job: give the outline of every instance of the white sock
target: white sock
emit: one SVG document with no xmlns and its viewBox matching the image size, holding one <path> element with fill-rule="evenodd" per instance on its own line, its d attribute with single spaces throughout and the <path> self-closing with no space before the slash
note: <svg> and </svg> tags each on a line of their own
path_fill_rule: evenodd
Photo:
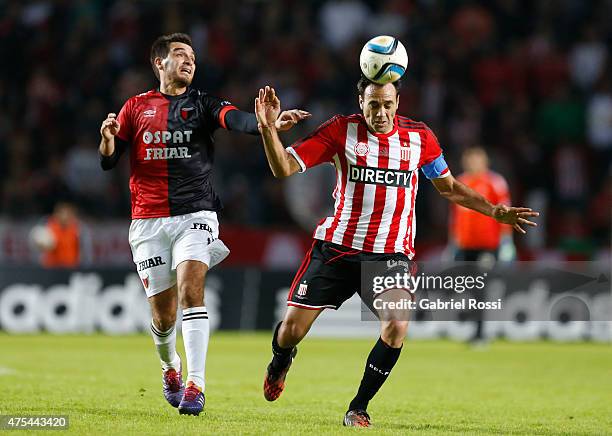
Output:
<svg viewBox="0 0 612 436">
<path fill-rule="evenodd" d="M 176 331 L 175 326 L 164 332 L 162 332 L 155 327 L 153 323 L 151 323 L 151 332 L 162 365 L 162 369 L 165 371 L 170 368 L 173 368 L 177 370 L 180 368 L 180 358 L 176 351 Z"/>
<path fill-rule="evenodd" d="M 183 310 L 182 331 L 187 361 L 188 372 L 187 381 L 191 381 L 204 390 L 205 380 L 205 364 L 209 338 L 209 324 L 207 312 L 205 305 L 198 307 L 194 307 Z"/>
</svg>

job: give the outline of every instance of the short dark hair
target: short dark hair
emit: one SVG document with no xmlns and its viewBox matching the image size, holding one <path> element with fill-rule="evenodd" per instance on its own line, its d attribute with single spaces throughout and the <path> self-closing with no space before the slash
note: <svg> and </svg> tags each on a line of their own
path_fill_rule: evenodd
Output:
<svg viewBox="0 0 612 436">
<path fill-rule="evenodd" d="M 357 83 L 357 88 L 359 95 L 363 96 L 367 87 L 370 85 L 380 86 L 384 86 L 379 84 L 378 84 L 370 80 L 362 74 L 358 82 Z M 392 82 L 395 88 L 398 95 L 401 88 L 401 80 L 397 80 L 394 82 Z"/>
<path fill-rule="evenodd" d="M 157 38 L 153 43 L 151 47 L 150 58 L 150 62 L 155 75 L 159 80 L 159 73 L 155 65 L 155 60 L 157 57 L 164 58 L 168 55 L 170 48 L 170 43 L 177 42 L 186 44 L 192 47 L 192 41 L 189 35 L 182 33 L 171 33 L 173 34 L 163 35 Z"/>
</svg>

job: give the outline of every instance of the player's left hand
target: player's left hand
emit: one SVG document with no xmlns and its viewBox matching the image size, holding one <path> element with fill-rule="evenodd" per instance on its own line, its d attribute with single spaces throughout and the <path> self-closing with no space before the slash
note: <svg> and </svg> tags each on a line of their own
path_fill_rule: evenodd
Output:
<svg viewBox="0 0 612 436">
<path fill-rule="evenodd" d="M 286 131 L 290 129 L 299 122 L 311 116 L 309 112 L 297 109 L 293 109 L 281 112 L 275 123 L 275 126 L 278 131 Z"/>
<path fill-rule="evenodd" d="M 530 208 L 518 207 L 511 207 L 502 204 L 494 206 L 492 215 L 498 222 L 511 225 L 515 230 L 523 234 L 527 233 L 521 226 L 521 224 L 536 227 L 538 223 L 528 220 L 527 218 L 539 216 L 539 213 L 534 211 Z"/>
</svg>

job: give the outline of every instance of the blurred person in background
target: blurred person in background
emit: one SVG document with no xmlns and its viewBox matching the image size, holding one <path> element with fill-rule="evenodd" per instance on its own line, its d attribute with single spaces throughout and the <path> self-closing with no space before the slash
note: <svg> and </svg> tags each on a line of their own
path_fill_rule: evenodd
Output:
<svg viewBox="0 0 612 436">
<path fill-rule="evenodd" d="M 452 253 L 455 261 L 480 263 L 483 267 L 492 267 L 497 258 L 504 261 L 515 260 L 516 252 L 512 237 L 512 228 L 489 217 L 455 203 L 450 205 L 449 226 L 449 246 L 447 250 Z M 457 177 L 459 181 L 482 195 L 493 204 L 511 204 L 508 185 L 503 176 L 489 169 L 489 159 L 485 150 L 481 147 L 472 147 L 465 150 L 462 155 L 462 165 L 464 172 Z M 484 343 L 483 326 L 483 311 L 476 311 L 476 331 L 470 342 L 476 345 Z"/>
<path fill-rule="evenodd" d="M 46 268 L 74 268 L 88 264 L 88 260 L 91 256 L 91 239 L 86 227 L 79 219 L 76 208 L 73 204 L 66 202 L 60 202 L 55 205 L 53 213 L 44 224 L 38 225 L 33 228 L 30 234 L 31 241 L 41 252 L 41 263 Z"/>
<path fill-rule="evenodd" d="M 150 62 L 160 87 L 127 99 L 118 115 L 110 112 L 100 127 L 101 140 L 99 150 L 102 169 L 109 170 L 116 166 L 122 154 L 129 149 L 131 168 L 130 186 L 132 206 L 132 219 L 129 236 L 133 257 L 152 310 L 151 331 L 162 366 L 163 393 L 166 400 L 182 414 L 199 415 L 205 404 L 205 365 L 209 339 L 209 321 L 204 299 L 204 283 L 208 270 L 225 259 L 230 251 L 220 239 L 217 212 L 223 207 L 213 184 L 214 133 L 218 128 L 250 134 L 258 134 L 255 114 L 240 111 L 230 102 L 190 86 L 196 70 L 196 60 L 191 38 L 182 32 L 158 37 L 151 47 Z M 182 310 L 182 328 L 188 371 L 186 387 L 183 381 L 181 360 L 176 351 L 176 316 L 179 303 Z M 310 114 L 293 109 L 278 115 L 275 126 L 280 130 L 286 130 Z"/>
</svg>

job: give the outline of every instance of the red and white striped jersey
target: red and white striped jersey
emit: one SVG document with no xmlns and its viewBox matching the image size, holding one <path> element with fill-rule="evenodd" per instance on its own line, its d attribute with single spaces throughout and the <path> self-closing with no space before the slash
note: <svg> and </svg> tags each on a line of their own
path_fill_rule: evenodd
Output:
<svg viewBox="0 0 612 436">
<path fill-rule="evenodd" d="M 393 130 L 385 135 L 369 132 L 363 114 L 336 116 L 323 124 L 311 134 L 286 149 L 295 158 L 301 167 L 300 172 L 323 162 L 331 162 L 335 167 L 337 175 L 336 186 L 333 195 L 335 202 L 335 216 L 322 219 L 314 233 L 314 238 L 367 252 L 382 253 L 404 253 L 411 259 L 414 255 L 414 241 L 416 226 L 415 202 L 418 188 L 418 168 L 422 169 L 427 178 L 445 177 L 450 174 L 436 137 L 426 125 L 400 116 L 395 117 Z"/>
</svg>

